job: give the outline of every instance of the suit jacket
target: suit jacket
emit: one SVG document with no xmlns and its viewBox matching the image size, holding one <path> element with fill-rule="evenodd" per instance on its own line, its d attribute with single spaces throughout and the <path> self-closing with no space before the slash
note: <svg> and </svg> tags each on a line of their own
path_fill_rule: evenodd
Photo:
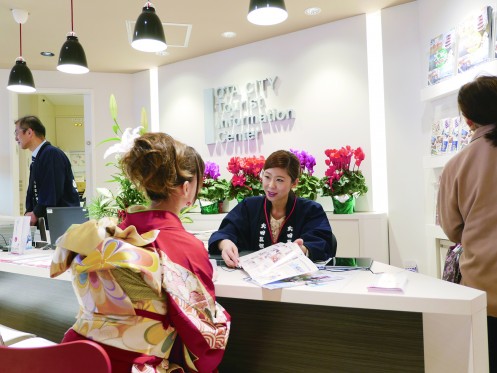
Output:
<svg viewBox="0 0 497 373">
<path fill-rule="evenodd" d="M 68 158 L 64 152 L 58 148 L 53 146 L 47 141 L 40 149 L 35 159 L 32 163 L 30 169 L 29 183 L 26 198 L 26 212 L 34 212 L 37 218 L 46 217 L 46 207 L 54 207 L 79 206 L 80 201 L 70 162 Z"/>
</svg>

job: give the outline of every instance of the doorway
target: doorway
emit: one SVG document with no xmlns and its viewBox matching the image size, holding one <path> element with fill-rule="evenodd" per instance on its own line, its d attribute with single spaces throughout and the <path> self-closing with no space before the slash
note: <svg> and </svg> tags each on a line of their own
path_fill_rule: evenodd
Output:
<svg viewBox="0 0 497 373">
<path fill-rule="evenodd" d="M 58 147 L 66 153 L 71 163 L 74 176 L 82 202 L 85 201 L 90 178 L 89 165 L 92 156 L 85 151 L 87 139 L 91 137 L 91 126 L 85 115 L 90 108 L 86 107 L 85 102 L 92 102 L 84 97 L 90 94 L 80 93 L 53 93 L 48 92 L 44 93 L 18 95 L 18 117 L 29 115 L 37 115 L 46 128 L 46 139 L 53 145 Z M 24 215 L 26 193 L 29 182 L 29 165 L 31 160 L 29 151 L 19 151 L 19 202 L 20 214 Z"/>
</svg>

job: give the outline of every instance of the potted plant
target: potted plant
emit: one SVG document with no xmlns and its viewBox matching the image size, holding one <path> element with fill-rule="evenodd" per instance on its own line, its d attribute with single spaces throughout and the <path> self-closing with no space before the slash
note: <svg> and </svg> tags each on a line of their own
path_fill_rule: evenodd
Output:
<svg viewBox="0 0 497 373">
<path fill-rule="evenodd" d="M 262 195 L 264 194 L 260 175 L 264 165 L 265 159 L 263 156 L 255 157 L 257 156 L 247 157 L 235 157 L 230 158 L 227 168 L 229 172 L 233 175 L 230 181 L 229 190 L 229 194 L 228 192 L 229 199 L 235 199 L 239 202 L 248 197 Z"/>
<path fill-rule="evenodd" d="M 123 131 L 117 121 L 117 104 L 114 95 L 110 95 L 110 112 L 114 123 L 112 127 L 115 136 L 111 137 L 100 142 L 98 145 L 110 142 L 114 142 L 114 144 L 108 148 L 104 154 L 104 159 L 110 155 L 115 154 L 115 160 L 107 163 L 106 166 L 111 166 L 116 168 L 117 172 L 113 174 L 110 181 L 118 184 L 117 192 L 113 193 L 107 188 L 97 187 L 97 197 L 90 202 L 87 206 L 88 214 L 91 219 L 99 219 L 105 217 L 117 217 L 120 221 L 124 218 L 126 209 L 131 206 L 136 205 L 148 205 L 149 201 L 145 194 L 136 187 L 124 174 L 121 168 L 120 161 L 121 155 L 130 150 L 133 145 L 135 139 L 147 131 L 148 124 L 145 109 L 141 110 L 141 125 L 133 129 L 127 128 Z M 185 214 L 197 206 L 190 206 L 182 209 L 180 216 L 180 220 L 185 223 L 194 221 Z"/>
<path fill-rule="evenodd" d="M 222 211 L 222 202 L 227 198 L 229 191 L 229 184 L 227 180 L 220 178 L 219 166 L 214 162 L 207 161 L 205 164 L 205 169 L 203 177 L 203 185 L 198 195 L 200 205 L 201 213 L 205 214 L 218 213 Z"/>
<path fill-rule="evenodd" d="M 321 184 L 320 180 L 317 176 L 313 175 L 314 169 L 316 162 L 314 157 L 305 151 L 290 149 L 291 152 L 296 155 L 300 162 L 300 166 L 301 172 L 298 183 L 295 189 L 295 194 L 300 197 L 310 199 L 315 201 L 321 188 Z"/>
<path fill-rule="evenodd" d="M 340 214 L 349 213 L 353 213 L 355 205 L 355 199 L 361 195 L 365 194 L 368 190 L 364 176 L 359 169 L 360 165 L 364 159 L 365 155 L 361 148 L 354 149 L 347 145 L 339 149 L 326 149 L 325 153 L 328 158 L 324 161 L 328 167 L 325 173 L 325 177 L 321 179 L 323 196 L 331 196 L 333 201 L 334 213 Z"/>
</svg>

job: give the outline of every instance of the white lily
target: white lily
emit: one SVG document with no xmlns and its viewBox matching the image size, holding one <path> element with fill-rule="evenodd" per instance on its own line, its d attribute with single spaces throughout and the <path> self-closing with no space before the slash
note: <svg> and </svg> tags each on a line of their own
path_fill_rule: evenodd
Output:
<svg viewBox="0 0 497 373">
<path fill-rule="evenodd" d="M 115 153 L 119 154 L 123 154 L 129 151 L 132 147 L 136 138 L 140 137 L 140 132 L 143 128 L 141 125 L 133 129 L 127 127 L 121 138 L 121 142 L 113 145 L 107 149 L 104 155 L 104 159 L 110 155 Z"/>
</svg>

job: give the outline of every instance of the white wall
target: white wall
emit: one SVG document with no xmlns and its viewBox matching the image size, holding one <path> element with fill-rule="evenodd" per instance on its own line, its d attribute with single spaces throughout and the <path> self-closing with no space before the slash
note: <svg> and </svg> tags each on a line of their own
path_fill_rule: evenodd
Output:
<svg viewBox="0 0 497 373">
<path fill-rule="evenodd" d="M 372 193 L 368 96 L 368 79 L 366 47 L 366 16 L 359 16 L 306 30 L 159 68 L 160 129 L 195 147 L 205 159 L 218 162 L 223 177 L 231 177 L 226 168 L 230 157 L 237 155 L 268 155 L 275 150 L 292 148 L 306 150 L 316 157 L 315 173 L 323 177 L 326 168 L 324 150 L 343 146 L 362 147 L 367 156 L 361 168 L 367 179 Z M 281 83 L 276 97 L 270 97 L 274 108 L 294 109 L 296 114 L 294 123 L 264 126 L 265 132 L 259 140 L 206 145 L 204 141 L 204 110 L 203 93 L 205 89 L 234 85 L 241 87 L 250 82 L 278 75 Z M 365 198 L 362 205 L 363 210 L 372 210 L 369 198 Z"/>
<path fill-rule="evenodd" d="M 93 108 L 92 115 L 87 115 L 85 110 L 85 122 L 89 129 L 86 133 L 87 140 L 86 150 L 88 168 L 87 175 L 91 175 L 92 183 L 89 188 L 93 191 L 95 185 L 102 186 L 108 186 L 109 174 L 114 170 L 104 166 L 107 161 L 103 161 L 103 155 L 107 145 L 96 146 L 100 141 L 113 135 L 112 130 L 112 119 L 109 112 L 109 98 L 111 94 L 115 94 L 118 105 L 118 115 L 119 123 L 123 128 L 136 126 L 140 119 L 140 113 L 134 107 L 135 96 L 146 95 L 149 93 L 140 91 L 141 87 L 134 89 L 133 82 L 133 75 L 123 74 L 90 73 L 83 75 L 76 75 L 66 74 L 56 71 L 32 71 L 38 93 L 60 93 L 69 92 L 82 93 L 89 96 L 88 101 Z M 6 125 L 8 135 L 0 137 L 0 215 L 13 215 L 17 213 L 16 207 L 19 202 L 18 192 L 16 184 L 18 179 L 18 147 L 15 142 L 13 132 L 14 128 L 13 121 L 18 118 L 17 109 L 17 95 L 10 92 L 5 89 L 0 89 L 0 121 Z M 9 71 L 0 69 L 0 81 L 7 82 Z M 88 162 L 89 157 L 94 162 Z"/>
<path fill-rule="evenodd" d="M 403 267 L 406 260 L 415 260 L 419 269 L 422 273 L 427 267 L 427 257 L 425 249 L 424 206 L 424 179 L 422 157 L 429 144 L 425 143 L 421 123 L 420 90 L 422 86 L 421 61 L 419 54 L 418 5 L 416 1 L 405 5 L 389 8 L 382 11 L 383 59 L 385 95 L 385 117 L 388 179 L 389 231 L 390 261 L 394 265 Z"/>
</svg>

